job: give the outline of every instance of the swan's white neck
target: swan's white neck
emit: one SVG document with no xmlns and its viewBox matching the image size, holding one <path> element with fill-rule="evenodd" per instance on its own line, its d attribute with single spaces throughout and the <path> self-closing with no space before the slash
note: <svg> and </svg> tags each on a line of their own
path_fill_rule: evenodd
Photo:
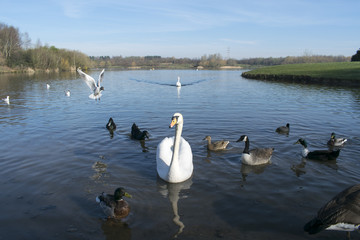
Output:
<svg viewBox="0 0 360 240">
<path fill-rule="evenodd" d="M 183 123 L 177 123 L 175 126 L 175 137 L 174 142 L 173 153 L 170 166 L 168 175 L 169 175 L 171 179 L 171 176 L 176 176 L 176 174 L 179 170 L 179 163 L 178 161 L 179 157 L 179 153 L 181 137 L 183 127 Z"/>
</svg>

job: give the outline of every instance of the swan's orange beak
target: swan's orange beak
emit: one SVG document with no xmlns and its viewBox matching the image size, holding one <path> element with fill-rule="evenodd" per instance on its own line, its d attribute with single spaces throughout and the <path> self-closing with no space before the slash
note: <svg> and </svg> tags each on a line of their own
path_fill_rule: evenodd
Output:
<svg viewBox="0 0 360 240">
<path fill-rule="evenodd" d="M 170 125 L 169 124 L 169 128 L 172 128 L 177 122 L 177 118 L 175 117 L 173 117 Z"/>
</svg>

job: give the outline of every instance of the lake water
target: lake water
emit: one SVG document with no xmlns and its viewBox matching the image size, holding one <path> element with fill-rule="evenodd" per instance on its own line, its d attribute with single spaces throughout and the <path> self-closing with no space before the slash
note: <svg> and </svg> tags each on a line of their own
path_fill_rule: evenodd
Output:
<svg viewBox="0 0 360 240">
<path fill-rule="evenodd" d="M 106 71 L 103 83 L 105 90 L 100 101 L 88 99 L 90 91 L 77 74 L 49 76 L 37 75 L 0 75 L 0 98 L 10 97 L 10 105 L 0 101 L 0 202 L 1 210 L 0 239 L 173 239 L 330 239 L 346 238 L 344 232 L 324 231 L 312 237 L 303 231 L 303 225 L 313 217 L 321 206 L 346 187 L 359 182 L 360 160 L 360 89 L 338 88 L 246 80 L 241 77 L 241 71 L 156 70 L 152 71 Z M 156 146 L 165 136 L 174 136 L 174 129 L 169 129 L 171 118 L 175 112 L 181 112 L 184 117 L 183 137 L 190 143 L 193 152 L 194 172 L 191 180 L 178 184 L 167 184 L 158 178 L 156 170 Z M 103 191 L 111 193 L 119 186 L 123 187 L 134 197 L 127 200 L 131 207 L 131 213 L 123 222 L 105 221 L 104 214 L 95 201 L 95 197 Z M 324 163 L 303 160 L 301 156 L 302 146 L 293 144 L 301 137 L 306 138 L 310 149 L 324 149 L 332 131 L 348 140 L 336 162 Z M 235 141 L 243 134 L 249 135 L 250 147 L 275 147 L 271 164 L 260 167 L 243 166 L 240 159 L 245 143 Z M 210 134 L 214 140 L 229 139 L 228 150 L 220 152 L 208 152 L 203 138 Z M 142 130 L 148 130 L 151 136 L 145 143 L 130 139 L 131 125 L 135 122 Z M 104 126 L 111 116 L 118 126 L 112 137 Z M 290 132 L 289 136 L 277 134 L 275 128 L 290 123 Z M 177 76 L 181 77 L 182 89 L 175 88 Z M 67 88 L 71 90 L 71 96 L 67 97 L 64 92 Z M 100 71 L 89 73 L 97 79 Z M 352 233 L 352 237 L 359 238 L 359 233 Z"/>
</svg>

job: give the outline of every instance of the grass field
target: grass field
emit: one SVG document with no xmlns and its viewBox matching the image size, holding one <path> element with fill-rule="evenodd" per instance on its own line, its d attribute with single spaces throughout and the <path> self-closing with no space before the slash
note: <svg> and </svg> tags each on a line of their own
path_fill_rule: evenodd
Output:
<svg viewBox="0 0 360 240">
<path fill-rule="evenodd" d="M 322 79 L 335 80 L 345 80 L 360 81 L 360 62 L 334 62 L 332 63 L 318 63 L 296 64 L 279 65 L 275 66 L 259 68 L 243 73 L 243 76 L 247 78 L 274 80 L 278 79 L 291 78 L 293 79 L 298 78 L 312 78 L 312 80 Z"/>
</svg>

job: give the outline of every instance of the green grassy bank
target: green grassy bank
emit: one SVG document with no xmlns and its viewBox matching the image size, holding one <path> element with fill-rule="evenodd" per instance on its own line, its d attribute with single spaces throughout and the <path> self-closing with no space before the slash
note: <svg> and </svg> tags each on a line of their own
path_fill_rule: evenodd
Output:
<svg viewBox="0 0 360 240">
<path fill-rule="evenodd" d="M 246 78 L 262 80 L 279 81 L 291 82 L 306 83 L 320 84 L 344 86 L 355 86 L 360 87 L 360 62 L 334 62 L 330 63 L 318 63 L 296 64 L 279 65 L 275 66 L 259 68 L 243 73 L 242 76 Z"/>
</svg>

